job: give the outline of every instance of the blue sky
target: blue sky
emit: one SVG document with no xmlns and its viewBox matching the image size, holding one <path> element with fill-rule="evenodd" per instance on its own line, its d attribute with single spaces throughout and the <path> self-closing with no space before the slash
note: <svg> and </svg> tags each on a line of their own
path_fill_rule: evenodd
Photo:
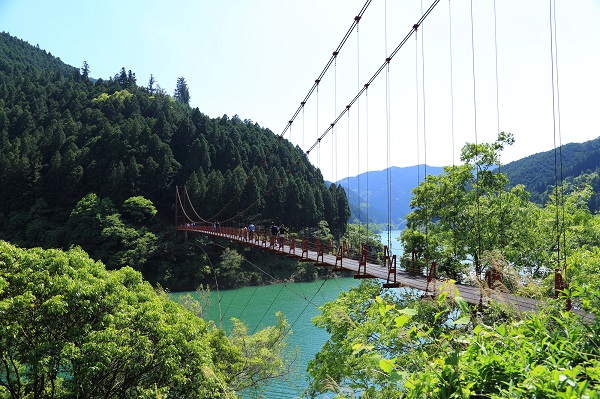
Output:
<svg viewBox="0 0 600 399">
<path fill-rule="evenodd" d="M 109 78 L 123 67 L 136 73 L 139 85 L 146 85 L 151 73 L 167 92 L 172 95 L 177 77 L 184 76 L 189 86 L 192 105 L 211 117 L 238 114 L 241 119 L 250 119 L 278 134 L 282 132 L 364 4 L 364 0 L 316 0 L 142 1 L 0 0 L 0 29 L 40 47 L 78 68 L 87 60 L 93 77 Z M 496 19 L 493 0 L 473 1 L 473 44 L 471 40 L 471 2 L 464 0 L 441 0 L 421 28 L 417 40 L 411 38 L 390 63 L 389 75 L 383 72 L 350 111 L 310 155 L 311 161 L 322 169 L 325 178 L 336 180 L 370 170 L 379 170 L 389 166 L 408 166 L 425 162 L 438 166 L 457 163 L 460 147 L 466 142 L 493 142 L 499 129 L 514 133 L 517 144 L 503 152 L 503 163 L 554 148 L 553 111 L 548 0 L 496 0 Z M 428 8 L 432 0 L 373 0 L 359 25 L 359 33 L 353 32 L 338 58 L 319 86 L 318 102 L 314 94 L 284 137 L 306 149 L 311 146 L 379 67 L 421 15 L 421 7 Z M 600 0 L 556 0 L 556 14 L 560 108 L 560 131 L 562 143 L 586 141 L 600 136 L 600 51 Z M 390 103 L 389 126 L 386 121 L 386 97 Z M 498 56 L 498 87 L 496 91 L 496 47 Z M 389 80 L 389 90 L 386 96 L 386 76 Z M 388 130 L 391 147 L 387 152 Z M 494 25 L 498 34 L 495 47 Z"/>
</svg>

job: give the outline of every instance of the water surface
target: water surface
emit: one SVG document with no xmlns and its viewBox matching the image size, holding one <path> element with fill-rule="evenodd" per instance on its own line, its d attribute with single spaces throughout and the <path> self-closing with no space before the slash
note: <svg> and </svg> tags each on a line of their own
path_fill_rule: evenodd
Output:
<svg viewBox="0 0 600 399">
<path fill-rule="evenodd" d="M 297 355 L 294 366 L 295 374 L 286 380 L 276 381 L 267 388 L 264 394 L 264 398 L 300 398 L 306 386 L 306 369 L 308 361 L 312 359 L 329 337 L 327 333 L 312 324 L 311 319 L 320 313 L 317 307 L 335 299 L 343 291 L 359 285 L 361 281 L 351 278 L 338 278 L 305 283 L 284 283 L 255 287 L 245 287 L 238 289 L 210 293 L 210 306 L 204 309 L 203 317 L 214 322 L 229 332 L 232 327 L 231 318 L 241 319 L 246 325 L 249 333 L 255 332 L 265 327 L 276 325 L 276 313 L 280 311 L 284 314 L 291 328 L 291 333 L 287 338 L 288 345 L 287 352 L 291 355 Z M 175 297 L 186 294 L 176 292 Z M 323 398 L 332 397 L 324 394 Z"/>
</svg>

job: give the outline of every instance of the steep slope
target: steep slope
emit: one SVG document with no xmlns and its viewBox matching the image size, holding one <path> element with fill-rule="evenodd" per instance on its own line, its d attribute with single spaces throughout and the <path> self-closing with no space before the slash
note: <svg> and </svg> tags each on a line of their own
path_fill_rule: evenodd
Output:
<svg viewBox="0 0 600 399">
<path fill-rule="evenodd" d="M 172 234 L 175 205 L 175 186 L 186 185 L 198 213 L 204 219 L 257 224 L 282 223 L 293 229 L 316 225 L 321 220 L 326 220 L 330 226 L 343 226 L 349 215 L 345 192 L 339 187 L 325 185 L 319 171 L 309 163 L 303 153 L 290 143 L 250 120 L 242 120 L 237 116 L 212 118 L 159 90 L 138 86 L 134 72 L 123 68 L 112 77 L 94 81 L 52 55 L 6 33 L 0 35 L 0 205 L 0 238 L 22 246 L 34 246 L 68 248 L 72 245 L 80 245 L 95 258 L 107 261 L 114 252 L 129 248 L 132 252 L 114 265 L 130 263 L 137 247 L 144 247 L 149 257 L 162 256 L 166 263 L 176 262 L 177 258 L 169 247 L 157 249 L 141 234 L 134 241 L 128 229 L 153 229 L 154 233 Z M 150 200 L 158 210 L 157 219 L 147 226 L 131 217 L 128 225 L 114 215 L 120 212 L 126 200 L 140 196 Z M 106 246 L 107 236 L 118 236 L 110 246 Z"/>
<path fill-rule="evenodd" d="M 547 199 L 548 193 L 556 183 L 556 179 L 561 179 L 570 182 L 582 180 L 592 184 L 596 198 L 600 193 L 600 187 L 597 176 L 600 171 L 600 138 L 581 143 L 570 143 L 551 151 L 534 154 L 517 161 L 512 162 L 502 167 L 502 172 L 507 174 L 511 185 L 523 184 L 531 194 L 531 200 L 538 203 L 542 203 Z M 596 211 L 600 202 L 593 198 L 590 205 L 592 211 Z"/>
</svg>

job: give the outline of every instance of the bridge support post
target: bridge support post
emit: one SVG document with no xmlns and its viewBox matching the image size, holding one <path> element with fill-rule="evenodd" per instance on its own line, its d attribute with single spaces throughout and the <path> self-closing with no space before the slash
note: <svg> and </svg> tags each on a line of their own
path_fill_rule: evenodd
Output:
<svg viewBox="0 0 600 399">
<path fill-rule="evenodd" d="M 302 240 L 302 247 L 301 262 L 305 262 L 310 261 L 308 251 L 308 240 L 305 236 Z"/>
<path fill-rule="evenodd" d="M 344 268 L 342 267 L 343 257 L 343 247 L 341 246 L 339 246 L 337 252 L 335 266 L 332 270 L 332 272 L 339 272 L 344 271 Z M 339 262 L 339 267 L 338 264 L 338 260 Z"/>
<path fill-rule="evenodd" d="M 555 271 L 555 298 L 565 295 L 564 290 L 568 288 L 568 284 L 565 281 L 563 275 L 562 270 L 557 268 Z M 569 311 L 572 309 L 572 305 L 571 300 L 567 297 L 565 306 L 565 310 Z"/>
<path fill-rule="evenodd" d="M 397 282 L 396 277 L 397 277 L 396 272 L 396 255 L 393 255 L 391 259 L 390 258 L 389 250 L 387 246 L 384 246 L 384 265 L 388 270 L 387 281 L 383 284 L 383 288 L 396 288 L 400 287 L 400 283 Z"/>
<path fill-rule="evenodd" d="M 435 298 L 436 294 L 436 280 L 437 270 L 436 263 L 434 260 L 432 263 L 431 261 L 431 266 L 428 271 L 427 276 L 427 283 L 425 292 L 424 296 L 427 297 Z M 430 294 L 430 284 L 434 285 L 433 286 L 433 289 Z"/>
<path fill-rule="evenodd" d="M 317 245 L 317 259 L 315 263 L 313 264 L 316 266 L 322 266 L 327 264 L 324 261 L 324 243 L 318 242 L 316 238 L 315 241 Z"/>
<path fill-rule="evenodd" d="M 361 255 L 359 261 L 358 269 L 357 274 L 353 275 L 355 279 L 368 278 L 373 278 L 373 276 L 367 273 L 366 269 L 367 257 L 367 252 L 365 244 L 362 244 L 362 248 Z M 364 270 L 361 274 L 361 267 Z"/>
<path fill-rule="evenodd" d="M 289 249 L 288 253 L 289 257 L 294 257 L 296 256 L 295 251 L 296 238 L 292 237 L 289 242 Z"/>
</svg>

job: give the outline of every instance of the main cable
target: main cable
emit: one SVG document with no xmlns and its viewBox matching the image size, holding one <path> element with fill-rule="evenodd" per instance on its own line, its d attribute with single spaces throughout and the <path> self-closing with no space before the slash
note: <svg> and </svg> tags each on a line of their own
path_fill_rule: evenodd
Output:
<svg viewBox="0 0 600 399">
<path fill-rule="evenodd" d="M 373 82 L 386 67 L 388 64 L 409 39 L 416 31 L 419 26 L 423 23 L 437 5 L 440 0 L 434 0 L 430 7 L 425 12 L 421 17 L 416 24 L 414 24 L 409 32 L 401 41 L 391 54 L 386 59 L 382 65 L 377 70 L 368 81 L 349 103 L 346 107 L 337 117 L 334 121 L 325 131 L 320 137 L 320 139 L 324 138 L 331 130 L 333 125 L 334 125 L 347 113 L 349 109 L 358 99 L 362 95 L 366 89 L 367 85 L 371 85 Z M 306 152 L 308 153 L 314 149 L 318 143 L 316 141 Z"/>
</svg>

